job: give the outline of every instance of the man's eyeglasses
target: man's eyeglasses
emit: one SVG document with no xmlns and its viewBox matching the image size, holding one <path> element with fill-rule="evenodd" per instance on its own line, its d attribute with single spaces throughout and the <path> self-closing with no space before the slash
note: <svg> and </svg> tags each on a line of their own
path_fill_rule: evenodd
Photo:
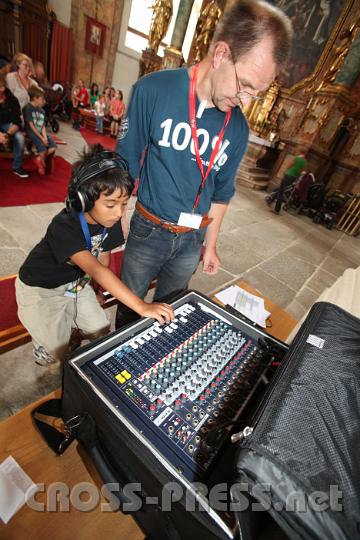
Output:
<svg viewBox="0 0 360 540">
<path fill-rule="evenodd" d="M 241 87 L 239 79 L 237 74 L 235 58 L 234 57 L 232 50 L 230 50 L 232 63 L 233 63 L 236 81 L 236 85 L 237 91 L 235 95 L 235 97 L 241 101 L 242 99 L 245 100 L 251 100 L 262 101 L 264 100 L 264 96 L 255 95 L 251 93 L 241 89 Z"/>
</svg>

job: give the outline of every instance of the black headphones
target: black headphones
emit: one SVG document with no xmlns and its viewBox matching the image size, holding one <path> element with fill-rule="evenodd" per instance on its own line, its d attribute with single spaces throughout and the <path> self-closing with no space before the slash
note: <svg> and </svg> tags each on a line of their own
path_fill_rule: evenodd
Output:
<svg viewBox="0 0 360 540">
<path fill-rule="evenodd" d="M 128 162 L 118 154 L 116 152 L 104 150 L 96 154 L 80 167 L 68 187 L 68 195 L 65 202 L 68 209 L 73 209 L 78 212 L 87 212 L 92 209 L 95 203 L 92 196 L 89 193 L 86 188 L 82 190 L 82 185 L 88 180 L 116 168 L 128 171 L 129 167 Z"/>
</svg>

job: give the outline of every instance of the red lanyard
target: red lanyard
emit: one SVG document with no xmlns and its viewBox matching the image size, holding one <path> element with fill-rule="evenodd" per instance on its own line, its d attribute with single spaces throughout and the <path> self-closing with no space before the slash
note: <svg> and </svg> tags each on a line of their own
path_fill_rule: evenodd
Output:
<svg viewBox="0 0 360 540">
<path fill-rule="evenodd" d="M 196 112 L 196 84 L 198 69 L 198 64 L 194 66 L 189 88 L 189 103 L 190 125 L 197 163 L 201 173 L 202 181 L 197 194 L 193 208 L 193 212 L 198 204 L 206 180 L 213 167 L 214 161 L 219 149 L 224 136 L 225 130 L 230 120 L 232 109 L 227 112 L 222 129 L 219 133 L 217 141 L 211 154 L 209 164 L 205 173 L 202 161 L 200 157 L 198 135 L 197 135 Z"/>
</svg>

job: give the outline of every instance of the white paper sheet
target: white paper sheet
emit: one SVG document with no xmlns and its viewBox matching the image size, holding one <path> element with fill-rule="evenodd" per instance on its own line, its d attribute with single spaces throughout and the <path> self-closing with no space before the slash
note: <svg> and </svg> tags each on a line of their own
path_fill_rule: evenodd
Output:
<svg viewBox="0 0 360 540">
<path fill-rule="evenodd" d="M 0 519 L 6 524 L 11 518 L 26 502 L 26 496 L 29 497 L 38 490 L 37 486 L 23 470 L 11 455 L 0 464 Z"/>
<path fill-rule="evenodd" d="M 260 326 L 266 329 L 266 319 L 272 314 L 264 308 L 264 300 L 261 298 L 252 294 L 237 286 L 231 286 L 215 295 L 219 300 L 225 304 L 228 304 L 236 309 L 241 313 Z"/>
</svg>

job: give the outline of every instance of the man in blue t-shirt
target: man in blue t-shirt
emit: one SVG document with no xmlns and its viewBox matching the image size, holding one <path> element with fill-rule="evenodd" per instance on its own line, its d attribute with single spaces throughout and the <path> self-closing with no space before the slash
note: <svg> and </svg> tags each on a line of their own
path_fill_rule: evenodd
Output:
<svg viewBox="0 0 360 540">
<path fill-rule="evenodd" d="M 279 9 L 259 0 L 237 0 L 225 14 L 218 25 L 207 56 L 197 65 L 186 68 L 156 72 L 144 77 L 134 85 L 127 116 L 120 127 L 117 151 L 129 161 L 131 174 L 140 180 L 136 208 L 131 221 L 121 277 L 125 284 L 138 295 L 144 297 L 152 280 L 157 276 L 157 283 L 154 299 L 160 299 L 186 287 L 199 262 L 204 241 L 203 272 L 210 274 L 216 273 L 220 264 L 216 251 L 216 243 L 223 218 L 234 192 L 234 178 L 240 162 L 246 150 L 248 138 L 248 125 L 239 106 L 245 105 L 268 88 L 287 59 L 292 33 L 290 21 Z M 118 306 L 117 327 L 130 320 L 123 306 Z"/>
</svg>

